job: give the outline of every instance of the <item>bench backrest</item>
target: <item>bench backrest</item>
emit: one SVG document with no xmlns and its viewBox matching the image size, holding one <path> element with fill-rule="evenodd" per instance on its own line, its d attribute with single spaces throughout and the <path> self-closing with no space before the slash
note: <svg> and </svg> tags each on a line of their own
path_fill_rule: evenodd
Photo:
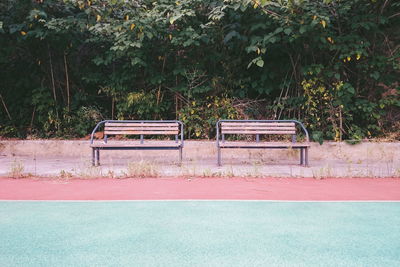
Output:
<svg viewBox="0 0 400 267">
<path fill-rule="evenodd" d="M 217 122 L 217 141 L 218 143 L 221 135 L 224 143 L 226 134 L 243 135 L 256 135 L 256 141 L 259 142 L 260 135 L 292 135 L 292 142 L 296 142 L 297 130 L 301 129 L 305 136 L 306 141 L 309 142 L 309 136 L 308 132 L 302 123 L 298 121 L 294 120 L 221 120 Z"/>
<path fill-rule="evenodd" d="M 166 122 L 168 123 L 162 122 L 105 122 L 104 135 L 178 135 L 180 126 L 178 122 Z"/>
<path fill-rule="evenodd" d="M 104 142 L 107 142 L 108 135 L 140 135 L 141 144 L 143 141 L 144 135 L 175 135 L 175 141 L 178 142 L 179 137 L 182 144 L 183 144 L 183 126 L 182 122 L 178 121 L 152 121 L 124 120 L 120 121 L 116 120 L 106 120 L 98 123 L 92 132 L 91 137 L 91 144 L 93 144 L 96 131 L 101 128 L 100 126 L 104 125 Z"/>
<path fill-rule="evenodd" d="M 221 122 L 220 126 L 221 128 L 221 134 L 277 134 L 284 135 L 282 134 L 292 135 L 296 135 L 296 126 L 294 122 L 241 122 Z"/>
</svg>

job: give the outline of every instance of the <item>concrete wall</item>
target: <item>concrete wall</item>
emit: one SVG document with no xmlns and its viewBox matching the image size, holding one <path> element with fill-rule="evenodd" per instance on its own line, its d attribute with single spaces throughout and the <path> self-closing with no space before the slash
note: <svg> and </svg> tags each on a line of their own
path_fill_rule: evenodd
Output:
<svg viewBox="0 0 400 267">
<path fill-rule="evenodd" d="M 368 142 L 352 145 L 342 142 L 326 142 L 323 144 L 313 143 L 310 152 L 310 161 L 314 160 L 318 161 L 325 160 L 341 160 L 354 162 L 367 160 L 376 161 L 388 160 L 398 162 L 400 161 L 400 142 L 393 143 L 375 142 Z M 91 156 L 91 151 L 88 141 L 74 140 L 12 140 L 8 141 L 0 141 L 0 156 L 51 156 L 80 157 Z M 223 149 L 223 158 L 259 158 L 275 160 L 275 159 L 298 158 L 298 152 L 287 150 L 277 150 L 253 149 L 249 150 L 243 149 Z M 216 157 L 216 149 L 215 142 L 211 141 L 186 141 L 184 148 L 184 158 L 189 159 L 206 159 Z M 132 155 L 132 153 L 145 157 L 150 153 L 152 157 L 165 157 L 166 153 L 172 155 L 176 154 L 176 151 L 133 151 L 106 151 L 107 155 L 115 157 L 124 157 Z M 125 141 L 116 141 L 120 143 Z"/>
</svg>

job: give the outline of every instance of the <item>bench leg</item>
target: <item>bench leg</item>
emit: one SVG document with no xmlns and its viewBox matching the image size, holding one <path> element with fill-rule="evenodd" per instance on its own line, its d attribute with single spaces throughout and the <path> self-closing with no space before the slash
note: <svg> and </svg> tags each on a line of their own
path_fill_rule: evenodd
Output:
<svg viewBox="0 0 400 267">
<path fill-rule="evenodd" d="M 92 166 L 95 166 L 95 148 L 92 148 Z"/>
<path fill-rule="evenodd" d="M 100 164 L 100 150 L 98 147 L 96 150 L 96 166 L 99 166 Z"/>
<path fill-rule="evenodd" d="M 179 164 L 181 167 L 182 163 L 182 147 L 180 147 L 179 150 Z"/>
<path fill-rule="evenodd" d="M 300 148 L 300 165 L 301 165 L 305 164 L 303 163 L 304 159 L 304 155 L 303 152 L 304 154 L 304 149 L 302 148 Z"/>
<path fill-rule="evenodd" d="M 309 166 L 308 161 L 308 148 L 306 148 L 304 149 L 305 153 L 305 163 L 304 161 L 305 164 L 303 165 L 308 167 Z"/>
<path fill-rule="evenodd" d="M 217 164 L 218 166 L 222 166 L 221 161 L 221 148 L 219 147 L 217 147 L 217 155 L 218 153 L 217 158 Z"/>
</svg>

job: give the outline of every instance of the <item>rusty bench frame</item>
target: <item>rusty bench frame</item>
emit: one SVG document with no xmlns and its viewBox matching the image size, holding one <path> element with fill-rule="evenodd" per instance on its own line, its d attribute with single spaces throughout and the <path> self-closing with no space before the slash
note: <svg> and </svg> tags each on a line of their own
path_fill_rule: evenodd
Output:
<svg viewBox="0 0 400 267">
<path fill-rule="evenodd" d="M 218 166 L 222 166 L 221 161 L 221 149 L 239 148 L 248 149 L 300 149 L 300 165 L 308 166 L 308 150 L 310 146 L 309 143 L 309 135 L 307 130 L 304 125 L 300 122 L 296 120 L 219 120 L 216 124 L 216 134 L 217 156 L 217 162 Z M 234 142 L 228 145 L 220 145 L 225 143 L 225 136 L 222 132 L 221 124 L 225 122 L 244 123 L 286 123 L 290 122 L 298 125 L 303 130 L 306 137 L 306 143 L 296 143 L 296 133 L 292 134 L 292 142 L 287 144 L 274 142 L 270 142 L 260 143 L 259 135 L 264 133 L 258 133 L 255 131 L 251 133 L 238 133 L 241 135 L 248 135 L 246 134 L 256 135 L 256 143 L 252 142 L 248 142 L 245 145 L 241 144 L 234 144 Z M 222 140 L 219 138 L 222 137 Z M 273 133 L 276 134 L 280 133 Z"/>
<path fill-rule="evenodd" d="M 184 144 L 184 133 L 183 129 L 184 125 L 181 121 L 173 120 L 105 120 L 98 123 L 93 130 L 91 134 L 90 145 L 92 149 L 92 166 L 100 166 L 100 150 L 179 150 L 179 164 L 183 163 L 182 162 L 182 151 Z M 108 135 L 104 133 L 104 143 L 98 144 L 94 143 L 94 136 L 96 132 L 102 124 L 106 125 L 106 123 L 144 123 L 142 124 L 151 123 L 155 124 L 160 123 L 160 124 L 171 123 L 178 123 L 177 129 L 179 133 L 177 134 L 168 134 L 164 133 L 156 134 L 148 134 L 149 135 L 175 135 L 175 143 L 178 145 L 167 145 L 163 146 L 151 145 L 147 146 L 143 145 L 144 143 L 144 135 L 148 135 L 146 134 L 132 134 L 135 135 L 140 135 L 140 144 L 121 145 L 117 144 L 107 144 Z M 124 135 L 122 134 L 114 134 L 117 135 Z"/>
</svg>

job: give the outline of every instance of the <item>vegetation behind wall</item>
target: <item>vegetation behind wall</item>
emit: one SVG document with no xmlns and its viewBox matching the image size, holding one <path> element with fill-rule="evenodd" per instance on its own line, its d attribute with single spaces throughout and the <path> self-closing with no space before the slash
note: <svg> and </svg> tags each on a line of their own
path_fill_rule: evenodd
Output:
<svg viewBox="0 0 400 267">
<path fill-rule="evenodd" d="M 223 1 L 197 0 L 124 1 L 120 0 L 5 0 L 0 3 L 0 137 L 80 137 L 88 134 L 100 119 L 179 119 L 186 123 L 187 138 L 213 138 L 215 122 L 220 118 L 231 119 L 297 119 L 305 123 L 314 140 L 359 139 L 384 136 L 399 140 L 400 118 L 399 77 L 400 59 L 400 2 L 373 0 L 227 0 Z"/>
</svg>

